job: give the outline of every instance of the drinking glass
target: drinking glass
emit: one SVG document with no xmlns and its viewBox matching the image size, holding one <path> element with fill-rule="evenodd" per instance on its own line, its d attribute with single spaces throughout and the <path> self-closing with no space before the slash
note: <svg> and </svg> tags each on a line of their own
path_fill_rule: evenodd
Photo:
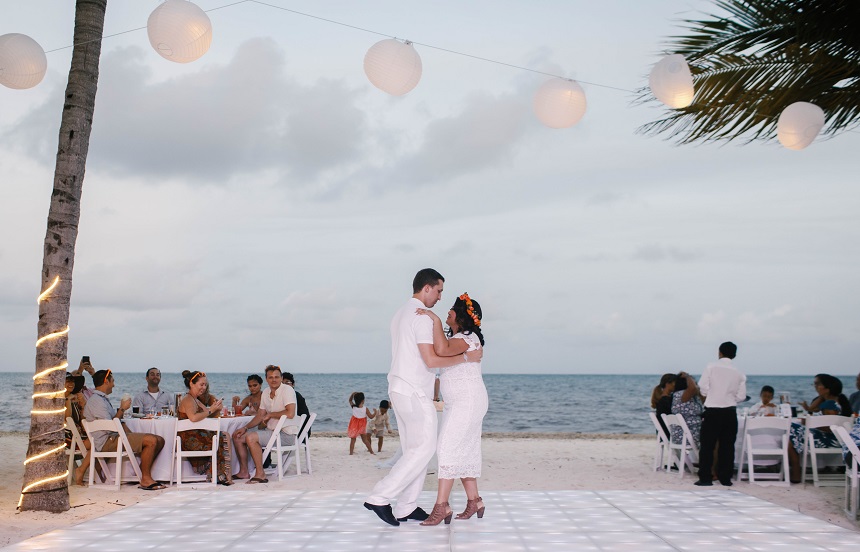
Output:
<svg viewBox="0 0 860 552">
<path fill-rule="evenodd" d="M 162 407 L 161 412 L 162 417 L 166 417 L 170 415 L 170 410 L 169 406 L 166 406 L 166 405 Z"/>
</svg>

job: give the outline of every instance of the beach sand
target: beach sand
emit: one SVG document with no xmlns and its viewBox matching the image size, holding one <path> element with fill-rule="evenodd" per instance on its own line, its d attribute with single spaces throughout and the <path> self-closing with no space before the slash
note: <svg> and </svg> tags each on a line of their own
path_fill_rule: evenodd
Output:
<svg viewBox="0 0 860 552">
<path fill-rule="evenodd" d="M 676 475 L 652 471 L 654 436 L 573 434 L 554 435 L 538 434 L 486 434 L 483 443 L 484 470 L 478 486 L 485 490 L 656 490 L 663 489 L 694 490 L 694 478 L 688 475 L 682 480 Z M 68 527 L 148 499 L 160 493 L 177 491 L 143 491 L 132 485 L 124 485 L 120 491 L 72 487 L 70 491 L 71 510 L 60 514 L 16 511 L 21 486 L 27 437 L 25 433 L 0 433 L 0 511 L 0 548 L 58 528 Z M 387 471 L 376 467 L 377 462 L 390 458 L 398 447 L 397 437 L 386 437 L 382 454 L 371 456 L 366 450 L 348 456 L 348 439 L 342 434 L 314 434 L 311 441 L 314 474 L 261 485 L 247 485 L 241 481 L 229 488 L 218 487 L 224 494 L 224 504 L 228 506 L 230 492 L 264 492 L 268 489 L 368 491 Z M 842 510 L 843 487 L 816 488 L 812 485 L 793 485 L 789 488 L 756 486 L 740 481 L 733 489 L 858 532 L 858 524 L 848 520 Z M 458 482 L 454 489 L 454 501 L 458 506 L 465 502 L 462 490 Z M 436 478 L 432 475 L 426 478 L 425 490 L 436 490 Z M 493 505 L 487 504 L 489 516 Z M 713 489 L 724 489 L 716 483 Z M 426 510 L 433 504 L 424 504 Z"/>
</svg>

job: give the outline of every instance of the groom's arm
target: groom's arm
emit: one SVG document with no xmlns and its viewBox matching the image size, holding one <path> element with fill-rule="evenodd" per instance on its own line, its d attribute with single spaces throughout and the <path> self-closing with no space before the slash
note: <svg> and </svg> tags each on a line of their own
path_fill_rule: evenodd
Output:
<svg viewBox="0 0 860 552">
<path fill-rule="evenodd" d="M 466 359 L 462 355 L 458 355 L 450 357 L 441 357 L 436 354 L 432 343 L 419 343 L 418 348 L 424 362 L 430 369 L 450 367 L 468 360 L 470 362 L 477 362 L 481 360 L 483 355 L 483 350 L 481 349 L 465 353 Z"/>
</svg>

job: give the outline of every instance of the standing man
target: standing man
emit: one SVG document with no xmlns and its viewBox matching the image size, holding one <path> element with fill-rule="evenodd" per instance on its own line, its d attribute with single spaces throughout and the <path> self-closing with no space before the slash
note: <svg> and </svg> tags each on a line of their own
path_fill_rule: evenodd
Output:
<svg viewBox="0 0 860 552">
<path fill-rule="evenodd" d="M 699 457 L 699 466 L 697 486 L 712 486 L 712 472 L 714 457 L 714 448 L 718 445 L 718 479 L 723 486 L 730 486 L 734 467 L 735 445 L 738 427 L 736 406 L 746 398 L 746 377 L 731 364 L 737 353 L 737 346 L 731 342 L 725 342 L 719 346 L 719 360 L 706 366 L 699 382 L 699 388 L 705 398 Z"/>
<path fill-rule="evenodd" d="M 141 414 L 145 413 L 150 410 L 157 412 L 161 410 L 165 406 L 169 407 L 173 402 L 173 397 L 160 389 L 161 372 L 158 368 L 154 367 L 147 370 L 145 378 L 147 383 L 147 388 L 135 396 L 132 402 L 132 407 L 139 407 Z"/>
<path fill-rule="evenodd" d="M 397 417 L 401 443 L 402 455 L 383 479 L 376 484 L 364 505 L 386 523 L 395 526 L 410 519 L 424 521 L 429 515 L 417 505 L 417 498 L 423 487 L 427 465 L 435 452 L 437 432 L 437 414 L 432 402 L 435 377 L 432 369 L 452 366 L 465 361 L 474 362 L 481 360 L 483 351 L 479 350 L 452 357 L 438 357 L 433 350 L 433 326 L 430 317 L 417 315 L 416 309 L 433 307 L 442 296 L 444 277 L 434 269 L 427 268 L 419 271 L 413 281 L 413 297 L 395 313 L 390 326 L 392 341 L 392 363 L 388 377 L 390 401 Z M 391 505 L 392 501 L 397 501 L 393 510 Z"/>
</svg>

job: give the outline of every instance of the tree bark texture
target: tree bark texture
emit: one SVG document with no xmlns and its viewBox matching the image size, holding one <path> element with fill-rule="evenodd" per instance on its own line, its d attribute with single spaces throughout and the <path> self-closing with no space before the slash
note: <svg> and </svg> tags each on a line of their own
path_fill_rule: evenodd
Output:
<svg viewBox="0 0 860 552">
<path fill-rule="evenodd" d="M 75 250 L 80 214 L 80 203 L 96 96 L 101 45 L 107 0 L 77 0 L 76 5 L 73 52 L 61 122 L 53 189 L 48 217 L 41 279 L 43 292 L 59 277 L 59 285 L 39 303 L 38 338 L 63 330 L 68 326 Z M 32 457 L 58 447 L 64 443 L 64 414 L 34 414 L 31 419 L 27 457 Z M 67 479 L 63 478 L 35 486 L 23 493 L 20 509 L 56 512 L 66 511 L 70 508 Z M 67 466 L 67 456 L 62 448 L 55 452 L 25 464 L 23 489 L 36 482 L 63 474 Z M 67 335 L 42 342 L 36 349 L 36 374 L 66 362 L 68 343 Z M 34 382 L 34 395 L 64 389 L 65 370 L 58 370 L 36 378 Z M 33 401 L 33 411 L 64 409 L 64 399 L 61 395 L 56 397 L 36 397 Z"/>
</svg>

